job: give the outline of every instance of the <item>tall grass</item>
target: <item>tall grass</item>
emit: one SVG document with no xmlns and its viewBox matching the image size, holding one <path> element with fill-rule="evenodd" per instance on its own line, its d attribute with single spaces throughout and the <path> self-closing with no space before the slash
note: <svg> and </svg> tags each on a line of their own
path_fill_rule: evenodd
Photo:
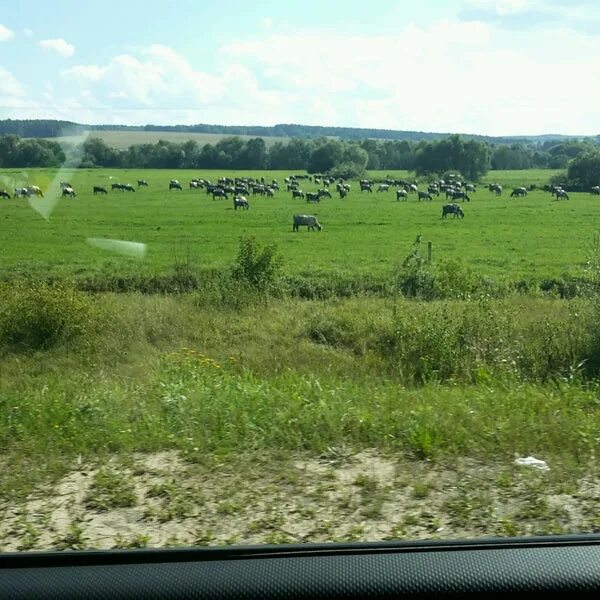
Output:
<svg viewBox="0 0 600 600">
<path fill-rule="evenodd" d="M 600 408 L 597 383 L 600 341 L 595 303 L 584 299 L 566 300 L 511 296 L 504 299 L 425 301 L 360 297 L 315 302 L 284 298 L 246 304 L 212 303 L 194 293 L 175 296 L 97 295 L 92 298 L 72 290 L 44 290 L 45 294 L 64 293 L 76 319 L 82 305 L 85 327 L 65 332 L 48 343 L 15 344 L 4 328 L 25 332 L 40 316 L 20 321 L 19 329 L 4 319 L 0 333 L 0 460 L 6 464 L 0 476 L 2 494 L 28 490 L 40 469 L 60 473 L 76 455 L 95 459 L 114 452 L 152 451 L 175 447 L 195 461 L 210 455 L 281 451 L 323 453 L 330 447 L 375 448 L 421 458 L 512 456 L 512 452 L 560 456 L 562 461 L 583 462 L 598 449 Z M 24 289 L 5 289 L 0 302 L 2 310 L 15 305 L 15 298 L 28 302 Z"/>
</svg>

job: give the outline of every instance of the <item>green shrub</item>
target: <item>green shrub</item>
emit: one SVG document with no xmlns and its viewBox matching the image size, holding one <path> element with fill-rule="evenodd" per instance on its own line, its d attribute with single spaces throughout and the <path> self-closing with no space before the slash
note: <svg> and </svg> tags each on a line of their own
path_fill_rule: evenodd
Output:
<svg viewBox="0 0 600 600">
<path fill-rule="evenodd" d="M 237 281 L 245 283 L 257 289 L 264 290 L 274 287 L 278 279 L 281 268 L 282 261 L 275 244 L 262 246 L 252 237 L 240 238 L 240 245 L 238 255 L 235 262 L 231 268 L 232 277 Z"/>
<path fill-rule="evenodd" d="M 85 334 L 95 323 L 95 310 L 90 298 L 85 294 L 64 283 L 51 284 L 29 281 L 21 281 L 0 285 L 0 345 L 18 350 L 43 350 L 59 344 L 71 341 Z"/>
</svg>

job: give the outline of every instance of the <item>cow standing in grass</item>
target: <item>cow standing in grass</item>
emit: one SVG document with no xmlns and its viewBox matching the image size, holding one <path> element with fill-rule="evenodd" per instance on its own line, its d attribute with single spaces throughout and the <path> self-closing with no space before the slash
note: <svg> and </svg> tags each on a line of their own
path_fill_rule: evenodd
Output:
<svg viewBox="0 0 600 600">
<path fill-rule="evenodd" d="M 248 210 L 249 209 L 249 205 L 248 200 L 244 197 L 235 197 L 234 200 L 234 210 L 236 210 L 236 212 L 238 208 L 240 208 Z"/>
<path fill-rule="evenodd" d="M 5 190 L 0 190 L 0 197 L 4 198 L 11 199 L 11 197 L 9 193 Z"/>
<path fill-rule="evenodd" d="M 455 218 L 464 218 L 464 214 L 462 210 L 458 204 L 447 204 L 443 206 L 442 213 L 442 218 L 446 218 L 448 214 L 453 214 Z"/>
<path fill-rule="evenodd" d="M 299 226 L 306 226 L 308 230 L 315 230 L 322 231 L 322 226 L 318 221 L 316 216 L 312 215 L 293 215 L 293 232 L 299 231 Z"/>
</svg>

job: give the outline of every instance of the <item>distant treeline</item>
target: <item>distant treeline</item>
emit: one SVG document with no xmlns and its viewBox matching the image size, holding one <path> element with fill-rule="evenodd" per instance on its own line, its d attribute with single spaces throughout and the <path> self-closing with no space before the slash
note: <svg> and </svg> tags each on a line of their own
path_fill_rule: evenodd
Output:
<svg viewBox="0 0 600 600">
<path fill-rule="evenodd" d="M 441 133 L 414 131 L 366 128 L 313 126 L 296 124 L 279 124 L 272 126 L 240 126 L 205 124 L 183 125 L 156 125 L 150 124 L 142 126 L 97 124 L 89 125 L 65 121 L 41 119 L 29 120 L 7 120 L 0 120 L 0 134 L 14 134 L 24 137 L 55 137 L 80 134 L 86 131 L 128 130 L 135 131 L 202 133 L 210 133 L 236 136 L 309 138 L 332 137 L 349 140 L 379 139 L 383 140 L 432 141 L 447 138 L 452 133 Z M 568 136 L 556 134 L 533 136 L 488 136 L 468 134 L 460 134 L 463 139 L 482 141 L 492 144 L 540 144 L 546 142 L 554 142 L 578 138 L 575 136 Z M 600 142 L 600 135 L 587 138 Z"/>
<path fill-rule="evenodd" d="M 566 168 L 575 158 L 585 154 L 597 153 L 600 146 L 591 140 L 558 142 L 550 141 L 534 146 L 522 144 L 494 145 L 454 135 L 440 140 L 415 142 L 370 139 L 359 141 L 343 140 L 324 137 L 313 139 L 293 138 L 288 142 L 277 142 L 267 148 L 263 137 L 245 139 L 235 136 L 225 137 L 215 144 L 199 145 L 194 139 L 179 143 L 161 140 L 155 143 L 133 145 L 124 151 L 108 146 L 102 139 L 90 137 L 81 145 L 61 144 L 43 139 L 22 138 L 13 134 L 0 136 L 0 167 L 51 167 L 63 164 L 74 167 L 202 169 L 260 169 L 304 170 L 350 177 L 362 175 L 365 170 L 407 170 L 422 174 L 442 174 L 453 170 L 472 180 L 476 180 L 490 169 Z"/>
</svg>

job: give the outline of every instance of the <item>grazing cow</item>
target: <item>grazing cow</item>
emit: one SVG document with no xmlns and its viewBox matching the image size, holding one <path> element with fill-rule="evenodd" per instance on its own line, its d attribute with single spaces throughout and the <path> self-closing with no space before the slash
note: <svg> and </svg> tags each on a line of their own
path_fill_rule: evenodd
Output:
<svg viewBox="0 0 600 600">
<path fill-rule="evenodd" d="M 45 196 L 44 195 L 40 187 L 34 185 L 32 186 L 28 186 L 27 190 L 28 190 L 29 195 L 33 195 L 41 197 Z"/>
<path fill-rule="evenodd" d="M 443 206 L 442 213 L 442 218 L 446 218 L 448 214 L 454 214 L 454 218 L 464 218 L 464 214 L 462 210 L 458 204 L 447 204 Z"/>
<path fill-rule="evenodd" d="M 569 200 L 569 197 L 566 191 L 561 189 L 556 191 L 556 198 L 557 200 L 563 198 L 567 200 Z"/>
<path fill-rule="evenodd" d="M 121 188 L 124 191 L 134 192 L 136 191 L 133 185 L 131 184 L 123 184 Z"/>
<path fill-rule="evenodd" d="M 319 203 L 320 201 L 320 196 L 318 193 L 314 192 L 307 192 L 306 195 L 306 202 Z"/>
<path fill-rule="evenodd" d="M 427 191 L 418 191 L 418 199 L 419 201 L 424 200 L 432 200 L 432 198 L 431 194 Z"/>
<path fill-rule="evenodd" d="M 429 185 L 427 190 L 430 194 L 434 194 L 438 197 L 440 193 L 439 188 L 437 185 L 433 184 L 431 185 Z"/>
<path fill-rule="evenodd" d="M 361 192 L 366 191 L 367 191 L 370 193 L 372 193 L 372 186 L 370 182 L 362 181 L 360 183 L 360 188 Z"/>
<path fill-rule="evenodd" d="M 464 187 L 465 191 L 468 192 L 476 192 L 476 186 L 473 184 L 465 184 Z"/>
<path fill-rule="evenodd" d="M 234 210 L 238 211 L 237 210 L 237 208 L 249 209 L 249 204 L 246 198 L 241 196 L 239 197 L 235 197 L 234 200 Z"/>
<path fill-rule="evenodd" d="M 224 189 L 220 188 L 216 188 L 212 190 L 212 194 L 213 200 L 217 198 L 223 198 L 227 200 L 228 198 L 227 192 Z"/>
<path fill-rule="evenodd" d="M 318 189 L 317 193 L 318 193 L 319 198 L 326 197 L 332 198 L 331 193 L 326 189 Z"/>
<path fill-rule="evenodd" d="M 299 198 L 304 199 L 304 193 L 302 190 L 298 189 L 294 190 L 292 190 L 292 198 Z"/>
<path fill-rule="evenodd" d="M 348 193 L 344 188 L 340 188 L 338 191 L 340 199 L 342 199 L 346 198 Z"/>
<path fill-rule="evenodd" d="M 29 188 L 25 187 L 16 187 L 14 191 L 14 198 L 23 197 L 29 196 L 30 194 Z"/>
<path fill-rule="evenodd" d="M 74 197 L 77 195 L 72 187 L 63 187 L 62 192 L 62 197 L 68 196 L 73 197 Z"/>
<path fill-rule="evenodd" d="M 193 180 L 189 182 L 189 189 L 201 189 L 201 185 L 199 181 L 195 180 Z"/>
<path fill-rule="evenodd" d="M 405 189 L 397 189 L 396 194 L 396 199 L 399 200 L 402 198 L 402 199 L 406 200 L 407 198 L 408 193 L 407 192 Z"/>
<path fill-rule="evenodd" d="M 178 180 L 170 180 L 169 183 L 169 191 L 173 189 L 177 189 L 182 190 L 182 187 Z"/>
<path fill-rule="evenodd" d="M 593 186 L 590 191 L 590 194 L 593 195 L 600 195 L 600 186 Z"/>
<path fill-rule="evenodd" d="M 527 195 L 527 189 L 524 187 L 517 187 L 519 188 L 514 188 L 510 195 L 510 197 L 523 197 Z"/>
<path fill-rule="evenodd" d="M 117 183 L 112 183 L 111 185 L 111 189 L 114 190 L 119 190 L 123 191 L 123 184 Z"/>
<path fill-rule="evenodd" d="M 491 192 L 495 192 L 498 196 L 502 194 L 503 189 L 501 185 L 499 184 L 494 183 L 490 183 L 488 186 L 488 190 Z"/>
<path fill-rule="evenodd" d="M 146 180 L 138 180 L 137 182 L 138 188 L 141 187 L 148 187 L 148 184 Z"/>
<path fill-rule="evenodd" d="M 312 215 L 293 215 L 293 231 L 299 231 L 299 226 L 307 226 L 307 230 L 314 230 L 315 228 L 320 231 L 322 230 L 322 226 L 318 221 L 316 216 Z"/>
<path fill-rule="evenodd" d="M 93 189 L 93 193 L 94 195 L 99 193 L 102 194 L 107 194 L 107 190 L 102 186 L 94 186 Z"/>
<path fill-rule="evenodd" d="M 453 191 L 451 197 L 454 200 L 459 199 L 470 202 L 470 198 L 467 194 L 466 192 L 458 191 Z"/>
<path fill-rule="evenodd" d="M 417 185 L 413 183 L 408 185 L 408 191 L 411 192 L 417 192 L 418 190 L 418 189 Z"/>
<path fill-rule="evenodd" d="M 389 184 L 379 184 L 377 190 L 377 192 L 385 192 L 389 190 Z"/>
<path fill-rule="evenodd" d="M 11 197 L 9 193 L 5 190 L 0 190 L 0 197 L 7 198 L 7 199 L 11 199 Z"/>
</svg>

